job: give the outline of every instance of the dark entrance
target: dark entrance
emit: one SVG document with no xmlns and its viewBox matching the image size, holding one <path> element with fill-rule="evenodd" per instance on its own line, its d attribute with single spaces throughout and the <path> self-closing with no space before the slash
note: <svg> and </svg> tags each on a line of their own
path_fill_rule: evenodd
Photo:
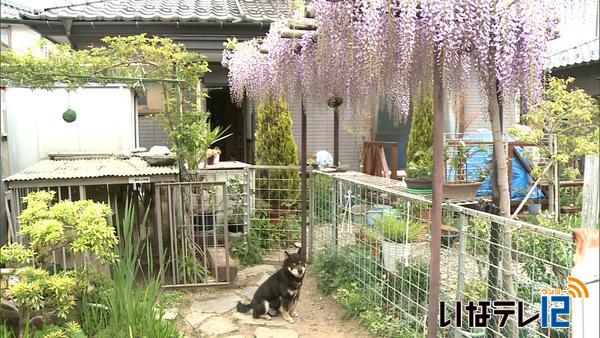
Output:
<svg viewBox="0 0 600 338">
<path fill-rule="evenodd" d="M 211 126 L 220 126 L 225 129 L 229 125 L 227 132 L 233 134 L 224 140 L 217 143 L 216 146 L 221 150 L 220 161 L 246 161 L 245 155 L 243 150 L 244 142 L 244 125 L 243 110 L 232 102 L 229 90 L 229 87 L 214 87 L 208 88 L 208 96 L 206 100 L 206 110 L 211 113 Z"/>
</svg>

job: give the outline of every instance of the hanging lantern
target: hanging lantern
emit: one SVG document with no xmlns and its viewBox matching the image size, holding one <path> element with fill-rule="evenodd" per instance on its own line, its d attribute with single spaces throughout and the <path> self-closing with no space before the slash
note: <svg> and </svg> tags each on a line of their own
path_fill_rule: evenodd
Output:
<svg viewBox="0 0 600 338">
<path fill-rule="evenodd" d="M 68 123 L 74 122 L 75 121 L 77 117 L 76 113 L 73 109 L 69 108 L 66 110 L 65 110 L 62 116 L 63 120 L 67 122 Z"/>
</svg>

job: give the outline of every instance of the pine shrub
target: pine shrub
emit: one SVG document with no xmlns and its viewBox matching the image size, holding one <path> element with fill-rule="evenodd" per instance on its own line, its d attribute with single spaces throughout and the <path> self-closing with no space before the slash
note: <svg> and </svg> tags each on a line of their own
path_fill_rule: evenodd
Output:
<svg viewBox="0 0 600 338">
<path fill-rule="evenodd" d="M 416 100 L 413 111 L 411 128 L 408 140 L 406 162 L 407 164 L 415 160 L 415 154 L 420 151 L 422 152 L 426 152 L 432 147 L 433 135 L 433 100 L 430 96 L 422 95 Z"/>
</svg>

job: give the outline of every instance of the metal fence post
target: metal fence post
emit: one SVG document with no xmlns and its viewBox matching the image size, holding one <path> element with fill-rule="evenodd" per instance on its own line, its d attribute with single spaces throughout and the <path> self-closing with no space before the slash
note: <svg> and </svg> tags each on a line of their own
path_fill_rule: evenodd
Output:
<svg viewBox="0 0 600 338">
<path fill-rule="evenodd" d="M 465 278 L 465 266 L 466 246 L 466 236 L 465 236 L 467 229 L 467 216 L 463 213 L 459 213 L 459 246 L 458 261 L 457 282 L 456 297 L 456 301 L 460 301 L 464 290 Z M 460 327 L 456 327 L 455 332 L 455 338 L 459 338 L 462 336 Z"/>
<path fill-rule="evenodd" d="M 315 195 L 314 178 L 314 174 L 311 168 L 308 175 L 309 191 L 309 227 L 308 232 L 309 236 L 308 240 L 309 244 L 307 249 L 308 261 L 311 262 L 313 261 L 314 249 L 314 237 L 315 215 Z"/>
<path fill-rule="evenodd" d="M 244 168 L 244 180 L 245 184 L 244 185 L 246 205 L 244 219 L 244 233 L 248 233 L 250 231 L 251 219 L 251 185 L 249 171 L 250 170 L 248 167 Z"/>
<path fill-rule="evenodd" d="M 332 232 L 333 230 L 332 236 L 334 245 L 337 251 L 338 241 L 338 230 L 337 207 L 337 192 L 338 188 L 337 185 L 338 183 L 334 176 L 332 176 L 332 213 L 331 211 L 333 227 Z"/>
</svg>

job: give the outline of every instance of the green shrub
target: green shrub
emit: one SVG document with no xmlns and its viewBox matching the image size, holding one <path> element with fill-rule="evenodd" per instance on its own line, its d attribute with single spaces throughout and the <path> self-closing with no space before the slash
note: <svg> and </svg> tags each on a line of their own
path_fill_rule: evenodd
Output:
<svg viewBox="0 0 600 338">
<path fill-rule="evenodd" d="M 158 277 L 144 276 L 140 268 L 140 257 L 144 248 L 133 243 L 133 229 L 136 221 L 134 205 L 128 200 L 125 205 L 125 214 L 121 223 L 118 214 L 116 227 L 119 231 L 123 242 L 123 249 L 118 253 L 119 259 L 111 265 L 111 277 L 115 285 L 108 290 L 98 306 L 92 306 L 85 294 L 80 305 L 80 315 L 82 328 L 88 336 L 103 337 L 179 337 L 174 323 L 161 319 L 164 313 L 162 309 L 155 310 L 160 293 L 160 282 Z M 152 253 L 149 247 L 145 247 L 145 254 L 148 258 L 148 266 L 153 266 Z M 141 221 L 141 227 L 145 226 L 148 216 L 149 208 Z M 138 275 L 142 275 L 143 282 L 138 282 Z"/>
<path fill-rule="evenodd" d="M 206 279 L 209 274 L 205 268 L 203 262 L 199 259 L 192 253 L 188 252 L 187 255 L 182 255 L 178 257 L 179 262 L 178 267 L 179 283 L 192 283 L 196 284 L 205 282 Z"/>
<path fill-rule="evenodd" d="M 158 303 L 161 308 L 166 309 L 180 307 L 189 305 L 191 302 L 191 297 L 185 293 L 176 289 L 175 291 L 170 291 L 161 293 L 159 299 Z"/>
<path fill-rule="evenodd" d="M 236 241 L 230 246 L 230 252 L 233 257 L 238 259 L 242 266 L 249 266 L 259 264 L 263 261 L 262 257 L 263 251 L 260 239 L 256 231 L 252 230 L 246 234 Z"/>
<path fill-rule="evenodd" d="M 403 219 L 399 218 L 400 216 L 396 214 L 385 214 L 377 219 L 376 225 L 380 230 L 385 238 L 389 241 L 400 243 L 411 242 L 415 239 L 421 230 L 422 224 L 418 222 L 411 222 L 407 228 L 406 221 Z"/>
<path fill-rule="evenodd" d="M 292 119 L 286 101 L 271 99 L 259 104 L 257 111 L 257 127 L 256 132 L 255 155 L 256 164 L 260 165 L 281 166 L 295 166 L 299 164 L 296 144 L 292 132 Z M 273 209 L 278 209 L 283 206 L 290 208 L 299 203 L 300 177 L 296 170 L 282 170 L 269 170 L 267 179 L 259 181 L 259 195 L 268 194 L 268 196 L 257 196 L 263 199 L 269 201 Z"/>
<path fill-rule="evenodd" d="M 314 182 L 314 190 L 313 192 L 315 204 L 316 222 L 318 224 L 328 223 L 332 221 L 332 208 L 333 200 L 332 196 L 333 179 L 329 176 L 320 174 L 316 174 L 313 178 Z"/>
<path fill-rule="evenodd" d="M 55 311 L 58 317 L 64 319 L 74 307 L 81 288 L 88 287 L 79 280 L 77 271 L 51 273 L 51 259 L 54 251 L 63 249 L 70 254 L 81 253 L 92 255 L 105 263 L 113 262 L 116 257 L 114 251 L 117 241 L 113 228 L 107 223 L 112 212 L 107 205 L 87 200 L 81 200 L 76 202 L 62 201 L 52 204 L 55 199 L 55 192 L 43 190 L 31 193 L 23 200 L 28 204 L 19 217 L 21 228 L 19 234 L 28 240 L 26 245 L 16 243 L 4 245 L 0 250 L 0 263 L 16 269 L 11 273 L 18 276 L 18 281 L 8 289 L 7 294 L 18 306 L 21 316 L 25 320 L 31 315 L 32 311 L 43 310 L 47 312 Z"/>
<path fill-rule="evenodd" d="M 411 127 L 407 147 L 406 160 L 407 164 L 416 160 L 415 155 L 419 152 L 427 152 L 429 148 L 432 148 L 433 134 L 433 100 L 430 96 L 422 95 L 414 102 L 413 101 L 414 106 Z"/>
<path fill-rule="evenodd" d="M 328 247 L 323 249 L 317 253 L 315 261 L 311 267 L 317 277 L 317 284 L 319 289 L 326 294 L 330 294 L 337 289 L 343 287 L 347 287 L 353 283 L 371 285 L 380 285 L 383 274 L 379 258 L 374 256 L 367 246 L 358 244 L 344 247 Z"/>
<path fill-rule="evenodd" d="M 256 213 L 251 220 L 251 231 L 254 232 L 259 239 L 260 248 L 264 250 L 269 250 L 277 248 L 288 248 L 299 240 L 300 230 L 300 225 L 298 217 L 289 215 L 282 217 L 276 222 L 273 223 L 269 217 L 267 211 L 256 212 Z"/>
</svg>

